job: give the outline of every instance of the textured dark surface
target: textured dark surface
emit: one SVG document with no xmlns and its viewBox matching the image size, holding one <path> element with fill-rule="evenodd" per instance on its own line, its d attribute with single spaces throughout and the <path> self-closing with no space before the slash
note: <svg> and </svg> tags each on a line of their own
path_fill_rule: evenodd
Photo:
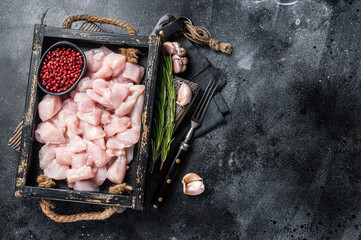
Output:
<svg viewBox="0 0 361 240">
<path fill-rule="evenodd" d="M 38 1 L 1 1 L 0 15 L 1 43 L 0 48 L 1 154 L 0 180 L 1 184 L 0 239 L 226 239 L 360 239 L 361 217 L 361 187 L 360 180 L 361 128 L 359 123 L 361 118 L 360 52 L 361 38 L 360 23 L 361 1 L 304 0 L 288 6 L 280 5 L 281 0 L 209 1 L 145 1 L 56 1 Z M 214 65 L 222 70 L 228 82 L 221 92 L 232 112 L 226 117 L 227 123 L 195 141 L 186 165 L 181 172 L 181 176 L 188 172 L 195 172 L 205 179 L 206 192 L 198 197 L 185 196 L 178 181 L 166 206 L 162 210 L 127 211 L 102 222 L 83 222 L 67 224 L 60 224 L 53 222 L 43 215 L 36 199 L 20 199 L 13 196 L 18 154 L 7 146 L 7 141 L 23 113 L 34 24 L 40 23 L 42 14 L 48 10 L 44 24 L 60 27 L 62 22 L 67 16 L 82 13 L 116 18 L 127 21 L 142 35 L 148 35 L 160 16 L 167 12 L 190 17 L 195 23 L 208 28 L 215 36 L 231 43 L 235 52 L 229 57 L 202 47 L 200 49 Z M 56 202 L 61 213 L 70 213 L 88 210 L 101 210 L 101 207 Z"/>
</svg>

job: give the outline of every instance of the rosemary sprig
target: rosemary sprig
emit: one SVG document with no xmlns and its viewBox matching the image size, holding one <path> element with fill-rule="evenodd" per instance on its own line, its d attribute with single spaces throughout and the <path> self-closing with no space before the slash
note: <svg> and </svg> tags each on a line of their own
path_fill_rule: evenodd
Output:
<svg viewBox="0 0 361 240">
<path fill-rule="evenodd" d="M 161 160 L 162 162 L 160 168 L 161 170 L 166 159 L 170 150 L 171 143 L 173 142 L 174 138 L 172 138 L 173 132 L 175 125 L 174 121 L 176 106 L 176 99 L 175 86 L 173 76 L 173 68 L 171 56 L 165 56 L 164 58 L 165 66 L 166 66 L 164 70 L 167 72 L 165 72 L 167 83 L 166 81 L 167 86 L 168 112 L 168 117 L 167 122 L 165 127 L 165 131 L 162 143 L 161 152 Z"/>
<path fill-rule="evenodd" d="M 154 169 L 154 166 L 159 156 L 161 156 L 162 163 L 161 165 L 161 169 L 166 158 L 169 152 L 171 143 L 173 141 L 172 136 L 174 128 L 175 102 L 175 89 L 173 75 L 172 73 L 173 71 L 172 61 L 170 56 L 163 56 L 161 59 L 159 73 L 157 92 L 155 113 L 154 124 L 153 139 L 151 140 L 152 148 L 152 159 L 153 161 L 151 171 L 152 173 Z"/>
</svg>

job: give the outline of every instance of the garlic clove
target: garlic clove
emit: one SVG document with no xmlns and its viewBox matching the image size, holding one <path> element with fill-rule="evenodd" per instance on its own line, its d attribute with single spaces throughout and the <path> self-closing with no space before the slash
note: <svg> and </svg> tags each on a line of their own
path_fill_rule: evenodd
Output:
<svg viewBox="0 0 361 240">
<path fill-rule="evenodd" d="M 174 55 L 178 53 L 178 51 L 175 46 L 173 42 L 164 42 L 162 46 L 161 50 L 164 55 Z"/>
<path fill-rule="evenodd" d="M 182 183 L 187 183 L 185 184 L 195 181 L 202 181 L 202 178 L 198 175 L 195 173 L 189 173 L 185 175 L 182 180 Z"/>
<path fill-rule="evenodd" d="M 183 192 L 187 195 L 189 195 L 194 196 L 199 195 L 204 192 L 205 188 L 203 181 L 196 181 L 186 184 L 185 191 Z"/>
<path fill-rule="evenodd" d="M 175 54 L 181 57 L 185 56 L 186 54 L 186 50 L 182 47 L 181 47 L 180 43 L 176 42 L 173 42 L 173 46 L 174 46 L 176 52 Z"/>
<path fill-rule="evenodd" d="M 182 180 L 184 194 L 193 196 L 198 195 L 204 192 L 205 188 L 205 186 L 201 177 L 194 173 L 190 173 L 186 175 L 185 175 Z"/>
<path fill-rule="evenodd" d="M 176 103 L 182 107 L 186 105 L 191 101 L 192 97 L 192 92 L 189 86 L 183 82 L 180 87 L 178 93 L 178 98 Z"/>
<path fill-rule="evenodd" d="M 182 57 L 186 56 L 186 52 L 185 48 L 181 47 L 182 48 L 179 48 L 178 52 L 177 52 L 180 57 Z"/>
<path fill-rule="evenodd" d="M 182 65 L 182 67 L 180 73 L 184 72 L 185 71 L 187 67 L 186 66 L 188 65 Z"/>
<path fill-rule="evenodd" d="M 183 65 L 189 64 L 188 63 L 188 58 L 186 57 L 182 57 L 180 58 Z"/>
<path fill-rule="evenodd" d="M 182 62 L 179 56 L 178 55 L 174 55 L 172 56 L 173 68 L 173 72 L 176 74 L 181 72 L 182 68 Z"/>
</svg>

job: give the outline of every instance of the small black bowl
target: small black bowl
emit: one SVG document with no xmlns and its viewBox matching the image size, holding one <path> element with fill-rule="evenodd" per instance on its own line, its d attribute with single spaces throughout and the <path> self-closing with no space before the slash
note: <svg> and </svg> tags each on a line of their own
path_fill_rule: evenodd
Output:
<svg viewBox="0 0 361 240">
<path fill-rule="evenodd" d="M 61 41 L 52 45 L 43 55 L 40 62 L 37 73 L 37 83 L 41 90 L 48 94 L 57 96 L 66 94 L 73 90 L 81 79 L 82 79 L 86 71 L 86 66 L 87 62 L 86 61 L 86 57 L 83 51 L 76 45 L 70 42 L 66 41 Z M 83 58 L 83 65 L 82 70 L 79 76 L 71 87 L 64 91 L 58 93 L 56 92 L 52 92 L 46 89 L 41 83 L 40 76 L 40 72 L 43 65 L 43 63 L 49 51 L 51 51 L 58 48 L 70 48 L 81 54 Z"/>
</svg>

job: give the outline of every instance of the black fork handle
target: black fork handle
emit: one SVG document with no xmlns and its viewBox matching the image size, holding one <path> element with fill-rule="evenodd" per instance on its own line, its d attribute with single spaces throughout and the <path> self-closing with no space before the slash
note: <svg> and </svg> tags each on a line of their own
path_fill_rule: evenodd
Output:
<svg viewBox="0 0 361 240">
<path fill-rule="evenodd" d="M 168 196 L 176 177 L 179 170 L 185 159 L 185 154 L 190 146 L 186 142 L 182 142 L 180 147 L 165 178 L 164 179 L 160 184 L 152 200 L 152 205 L 154 209 L 158 209 L 164 205 L 165 201 Z"/>
</svg>

